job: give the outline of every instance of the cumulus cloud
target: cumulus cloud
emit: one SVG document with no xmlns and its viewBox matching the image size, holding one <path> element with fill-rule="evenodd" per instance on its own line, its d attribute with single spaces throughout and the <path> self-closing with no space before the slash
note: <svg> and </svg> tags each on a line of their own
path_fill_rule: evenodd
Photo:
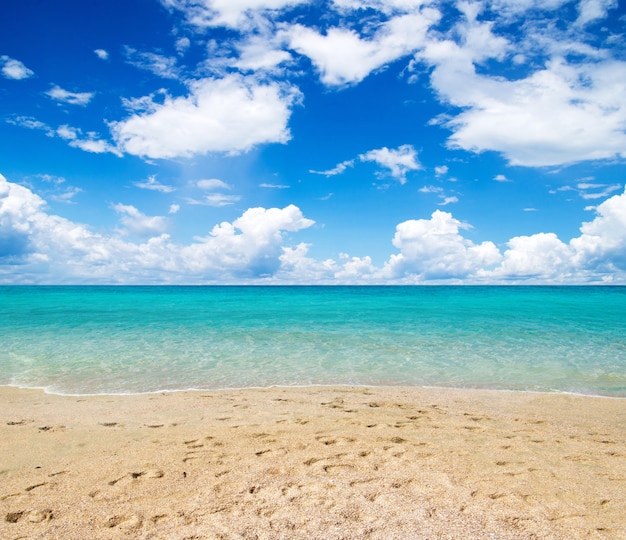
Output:
<svg viewBox="0 0 626 540">
<path fill-rule="evenodd" d="M 626 281 L 626 190 L 620 195 L 614 195 L 596 207 L 596 216 L 592 221 L 583 223 L 580 228 L 581 235 L 572 239 L 567 243 L 558 238 L 554 233 L 540 233 L 529 236 L 516 237 L 508 241 L 501 265 L 490 271 L 483 272 L 484 276 L 490 279 L 498 279 L 521 281 L 532 279 L 538 282 L 567 283 L 581 283 L 589 281 L 611 281 L 616 277 L 622 282 Z"/>
<path fill-rule="evenodd" d="M 476 94 L 468 109 L 446 124 L 455 132 L 450 139 L 450 146 L 478 152 L 489 150 L 500 151 L 512 165 L 539 166 L 561 165 L 581 161 L 626 156 L 626 105 L 617 96 L 626 83 L 626 63 L 618 61 L 576 66 L 558 60 L 550 63 L 547 68 L 519 81 L 498 81 L 474 74 L 465 80 L 465 84 L 476 83 Z M 492 86 L 493 91 L 483 92 L 485 85 Z"/>
<path fill-rule="evenodd" d="M 34 75 L 34 72 L 25 66 L 22 62 L 4 55 L 3 54 L 0 58 L 1 71 L 3 76 L 8 79 L 19 80 L 30 78 Z"/>
<path fill-rule="evenodd" d="M 243 71 L 276 71 L 278 67 L 282 64 L 290 62 L 292 58 L 291 54 L 280 47 L 281 43 L 272 37 L 264 35 L 253 35 L 246 40 L 238 44 L 237 48 L 240 57 L 234 62 L 234 66 Z"/>
<path fill-rule="evenodd" d="M 369 256 L 356 257 L 341 253 L 338 260 L 316 260 L 308 255 L 310 244 L 284 245 L 289 235 L 314 225 L 294 204 L 283 208 L 251 208 L 233 221 L 216 224 L 206 236 L 184 245 L 173 242 L 165 232 L 168 222 L 163 216 L 147 216 L 132 205 L 116 204 L 113 208 L 119 214 L 123 228 L 108 235 L 95 233 L 87 227 L 47 212 L 45 201 L 28 188 L 9 182 L 0 174 L 0 281 L 7 282 L 159 282 L 226 282 L 239 279 L 268 279 L 278 282 L 307 283 L 415 283 L 442 282 L 485 283 L 578 283 L 610 281 L 626 284 L 626 190 L 599 203 L 593 220 L 581 224 L 579 236 L 566 243 L 551 232 L 511 238 L 503 254 L 491 241 L 475 242 L 466 237 L 472 226 L 439 209 L 427 219 L 407 220 L 397 225 L 392 244 L 397 250 L 381 268 L 376 267 Z M 133 243 L 128 234 L 147 240 Z M 178 205 L 171 205 L 170 214 L 177 213 Z"/>
<path fill-rule="evenodd" d="M 167 96 L 162 104 L 150 100 L 144 101 L 145 111 L 137 112 L 124 121 L 111 123 L 111 131 L 119 147 L 127 153 L 150 158 L 164 158 L 185 157 L 212 152 L 237 153 L 247 151 L 259 144 L 276 142 L 284 143 L 290 139 L 290 133 L 287 124 L 293 105 L 299 100 L 299 93 L 294 87 L 282 85 L 274 82 L 260 83 L 254 79 L 235 75 L 229 75 L 219 79 L 205 79 L 192 83 L 189 96 L 174 98 Z"/>
<path fill-rule="evenodd" d="M 390 278 L 398 278 L 411 275 L 420 280 L 448 278 L 466 278 L 474 276 L 482 269 L 493 265 L 500 261 L 501 254 L 493 242 L 484 242 L 478 245 L 463 237 L 460 231 L 469 229 L 471 226 L 456 219 L 450 213 L 436 210 L 429 219 L 409 220 L 398 224 L 392 243 L 400 250 L 399 254 L 392 256 L 386 265 L 386 272 Z"/>
<path fill-rule="evenodd" d="M 46 92 L 47 96 L 57 101 L 73 105 L 86 106 L 91 101 L 95 94 L 92 92 L 74 92 L 68 91 L 55 84 L 50 90 Z"/>
<path fill-rule="evenodd" d="M 626 84 L 626 64 L 571 39 L 553 40 L 538 33 L 520 34 L 523 43 L 514 45 L 494 33 L 493 22 L 477 20 L 481 3 L 461 4 L 466 19 L 454 27 L 455 37 L 431 39 L 417 57 L 434 67 L 431 76 L 431 84 L 442 100 L 462 109 L 458 115 L 440 118 L 440 123 L 453 131 L 448 146 L 475 152 L 490 150 L 500 152 L 511 164 L 536 167 L 561 165 L 586 160 L 607 159 L 626 155 L 626 105 L 622 99 L 623 89 Z M 527 48 L 539 48 L 548 59 L 543 66 L 533 70 L 525 77 L 513 79 L 491 76 L 476 67 L 489 60 L 505 61 L 506 56 Z M 570 59 L 573 52 L 578 59 Z"/>
<path fill-rule="evenodd" d="M 502 263 L 491 275 L 512 279 L 529 278 L 549 280 L 565 278 L 572 267 L 571 262 L 573 254 L 569 246 L 564 243 L 553 233 L 540 233 L 530 236 L 523 236 L 512 238 L 507 244 L 508 248 L 505 252 Z"/>
<path fill-rule="evenodd" d="M 231 275 L 239 277 L 256 277 L 269 276 L 277 272 L 281 265 L 282 244 L 285 232 L 294 232 L 310 227 L 315 222 L 304 217 L 299 209 L 292 204 L 282 209 L 250 208 L 240 217 L 231 223 L 225 222 L 215 226 L 207 237 L 200 242 L 182 249 L 182 256 L 189 261 L 192 270 L 210 269 L 220 271 L 227 267 Z"/>
<path fill-rule="evenodd" d="M 147 216 L 131 205 L 117 204 L 112 208 L 120 215 L 124 229 L 107 235 L 92 232 L 87 227 L 47 212 L 45 201 L 27 188 L 8 181 L 0 174 L 0 282 L 15 282 L 61 283 L 65 282 L 120 283 L 184 282 L 197 283 L 230 280 L 245 277 L 252 279 L 270 276 L 280 268 L 286 234 L 295 233 L 311 226 L 315 222 L 304 217 L 299 209 L 292 205 L 282 208 L 251 208 L 231 223 L 224 222 L 215 226 L 206 237 L 197 239 L 194 243 L 183 245 L 175 243 L 163 231 L 167 225 L 166 218 L 159 216 Z M 127 232 L 149 238 L 139 244 L 128 240 Z"/>
<path fill-rule="evenodd" d="M 330 86 L 339 86 L 358 83 L 374 71 L 419 49 L 425 44 L 427 29 L 439 19 L 439 14 L 436 10 L 425 9 L 418 13 L 410 13 L 397 16 L 383 23 L 371 37 L 365 39 L 353 29 L 340 27 L 329 28 L 324 34 L 298 23 L 285 28 L 284 35 L 290 48 L 309 58 L 319 72 L 323 83 Z"/>
<path fill-rule="evenodd" d="M 611 197 L 600 204 L 596 209 L 596 216 L 592 221 L 583 223 L 580 229 L 582 234 L 574 239 L 570 243 L 575 252 L 574 260 L 577 266 L 586 268 L 596 273 L 603 273 L 610 274 L 616 271 L 622 272 L 626 271 L 626 187 L 623 194 Z"/>
<path fill-rule="evenodd" d="M 360 161 L 375 162 L 380 166 L 388 170 L 390 175 L 404 184 L 406 181 L 406 174 L 411 171 L 418 170 L 422 168 L 417 158 L 417 152 L 412 145 L 406 144 L 394 149 L 390 149 L 386 147 L 369 151 L 359 156 Z"/>
</svg>

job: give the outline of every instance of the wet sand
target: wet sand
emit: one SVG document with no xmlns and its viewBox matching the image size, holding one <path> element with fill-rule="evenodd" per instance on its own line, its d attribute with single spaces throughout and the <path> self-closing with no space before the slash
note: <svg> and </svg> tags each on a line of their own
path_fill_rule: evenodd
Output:
<svg viewBox="0 0 626 540">
<path fill-rule="evenodd" d="M 258 389 L 123 396 L 70 397 L 50 395 L 37 391 L 0 388 L 0 538 L 13 539 L 179 539 L 248 538 L 271 539 L 622 539 L 626 538 L 626 400 L 563 395 L 408 388 L 315 387 Z"/>
</svg>

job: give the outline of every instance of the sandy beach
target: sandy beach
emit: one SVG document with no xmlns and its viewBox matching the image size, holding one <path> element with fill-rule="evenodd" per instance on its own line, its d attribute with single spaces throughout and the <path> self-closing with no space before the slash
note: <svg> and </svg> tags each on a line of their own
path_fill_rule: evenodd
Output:
<svg viewBox="0 0 626 540">
<path fill-rule="evenodd" d="M 626 400 L 567 395 L 408 388 L 313 387 L 184 392 L 128 396 L 54 396 L 36 390 L 0 389 L 0 537 L 8 539 L 116 539 L 120 538 L 171 539 L 255 538 L 264 539 L 461 539 L 626 539 Z"/>
</svg>

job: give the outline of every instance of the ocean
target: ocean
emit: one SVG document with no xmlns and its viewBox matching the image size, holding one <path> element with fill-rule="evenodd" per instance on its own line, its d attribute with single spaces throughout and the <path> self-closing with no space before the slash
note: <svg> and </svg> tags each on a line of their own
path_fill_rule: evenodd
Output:
<svg viewBox="0 0 626 540">
<path fill-rule="evenodd" d="M 42 389 L 57 394 L 119 394 L 198 389 L 324 385 L 400 385 L 575 393 L 626 398 L 626 287 L 426 286 L 386 287 L 354 286 L 268 287 L 260 286 L 164 287 L 106 286 L 0 286 L 0 385 Z"/>
</svg>

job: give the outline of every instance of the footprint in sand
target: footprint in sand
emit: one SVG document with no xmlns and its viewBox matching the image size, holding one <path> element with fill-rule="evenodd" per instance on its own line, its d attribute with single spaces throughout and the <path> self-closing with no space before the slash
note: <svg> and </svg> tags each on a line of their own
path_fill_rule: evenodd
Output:
<svg viewBox="0 0 626 540">
<path fill-rule="evenodd" d="M 9 523 L 17 523 L 24 520 L 33 523 L 39 523 L 53 519 L 53 511 L 49 509 L 42 510 L 9 512 L 5 516 L 5 521 Z"/>
<path fill-rule="evenodd" d="M 160 469 L 153 468 L 155 469 L 149 469 L 145 471 L 131 472 L 119 478 L 109 481 L 108 485 L 112 486 L 124 480 L 132 481 L 142 477 L 154 479 L 162 478 L 164 476 L 164 472 Z"/>
<path fill-rule="evenodd" d="M 29 420 L 24 419 L 17 421 L 10 421 L 6 422 L 6 425 L 11 426 L 18 426 L 33 422 L 33 420 Z"/>
<path fill-rule="evenodd" d="M 65 431 L 65 427 L 64 425 L 60 425 L 54 426 L 46 425 L 38 428 L 39 431 L 44 432 L 50 432 Z"/>
<path fill-rule="evenodd" d="M 26 487 L 25 490 L 25 491 L 29 492 L 39 487 L 41 487 L 47 485 L 47 482 L 44 482 L 36 484 Z"/>
<path fill-rule="evenodd" d="M 143 522 L 142 517 L 136 514 L 131 515 L 114 515 L 109 517 L 105 520 L 104 525 L 107 528 L 113 528 L 118 527 L 129 530 L 136 529 L 142 526 Z"/>
</svg>

